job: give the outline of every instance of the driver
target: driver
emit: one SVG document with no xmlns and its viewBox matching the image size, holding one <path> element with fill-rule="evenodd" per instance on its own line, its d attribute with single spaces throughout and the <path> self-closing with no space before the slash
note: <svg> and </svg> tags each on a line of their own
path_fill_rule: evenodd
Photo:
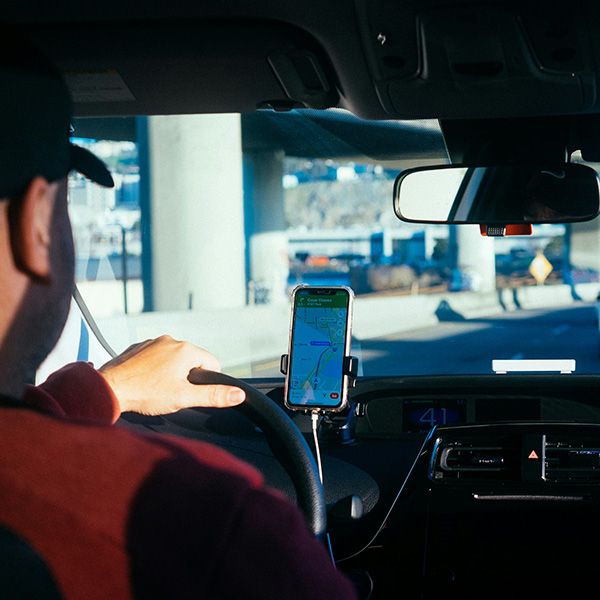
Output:
<svg viewBox="0 0 600 600">
<path fill-rule="evenodd" d="M 213 356 L 200 348 L 164 337 L 134 346 L 98 371 L 84 362 L 66 366 L 37 388 L 27 385 L 59 337 L 67 316 L 74 279 L 74 251 L 67 209 L 67 174 L 74 169 L 101 185 L 112 186 L 111 174 L 95 156 L 69 144 L 70 98 L 62 77 L 15 33 L 4 31 L 0 39 L 0 114 L 2 137 L 0 145 L 0 464 L 0 525 L 18 535 L 43 558 L 62 597 L 91 599 L 151 597 L 330 599 L 355 597 L 351 585 L 333 567 L 324 548 L 312 535 L 298 510 L 277 493 L 266 488 L 259 472 L 214 446 L 168 436 L 135 434 L 112 425 L 123 410 L 157 415 L 192 406 L 230 407 L 243 401 L 244 391 L 228 386 L 193 386 L 186 378 L 192 367 L 219 368 Z"/>
</svg>

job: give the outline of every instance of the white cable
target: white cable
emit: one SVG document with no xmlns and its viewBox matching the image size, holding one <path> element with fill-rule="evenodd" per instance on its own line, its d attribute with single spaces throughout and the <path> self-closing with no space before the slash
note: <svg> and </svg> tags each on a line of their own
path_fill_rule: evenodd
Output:
<svg viewBox="0 0 600 600">
<path fill-rule="evenodd" d="M 337 564 L 351 559 L 357 556 L 369 548 L 370 545 L 374 542 L 381 532 L 400 498 L 409 479 L 419 460 L 423 454 L 425 448 L 433 434 L 435 428 L 432 428 L 423 442 L 408 472 L 402 483 L 398 492 L 393 501 L 380 526 L 368 543 L 364 545 L 361 549 L 336 561 Z"/>
<path fill-rule="evenodd" d="M 318 430 L 319 412 L 314 410 L 311 414 L 312 431 L 319 475 L 322 486 L 324 483 L 319 443 L 318 436 Z M 333 550 L 330 537 L 329 532 L 325 532 L 325 538 L 327 543 L 327 547 L 334 567 L 336 563 L 333 553 Z"/>
<path fill-rule="evenodd" d="M 319 415 L 318 411 L 313 411 L 311 414 L 312 430 L 315 449 L 315 453 L 317 461 L 319 476 L 322 485 L 324 483 L 319 443 L 318 438 L 318 431 L 317 433 Z"/>
</svg>

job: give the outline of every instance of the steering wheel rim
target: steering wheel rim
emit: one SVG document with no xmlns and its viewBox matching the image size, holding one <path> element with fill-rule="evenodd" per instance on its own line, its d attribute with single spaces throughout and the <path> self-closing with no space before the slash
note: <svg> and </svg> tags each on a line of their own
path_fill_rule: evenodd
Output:
<svg viewBox="0 0 600 600">
<path fill-rule="evenodd" d="M 201 369 L 193 369 L 188 376 L 190 382 L 196 384 L 219 384 L 240 387 L 246 394 L 246 400 L 235 408 L 259 427 L 263 432 L 274 455 L 290 476 L 295 489 L 299 508 L 307 519 L 310 529 L 316 537 L 321 537 L 326 532 L 326 507 L 323 487 L 320 480 L 317 466 L 313 454 L 298 427 L 278 405 L 260 391 L 243 381 L 222 373 Z"/>
</svg>

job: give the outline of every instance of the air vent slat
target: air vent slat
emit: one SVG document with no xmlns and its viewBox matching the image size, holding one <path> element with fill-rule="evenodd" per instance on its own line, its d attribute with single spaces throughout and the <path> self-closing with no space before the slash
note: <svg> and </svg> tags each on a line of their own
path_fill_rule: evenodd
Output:
<svg viewBox="0 0 600 600">
<path fill-rule="evenodd" d="M 589 439 L 577 436 L 569 436 L 558 438 L 554 436 L 547 436 L 545 443 L 545 458 L 543 479 L 548 482 L 563 483 L 567 482 L 582 483 L 593 483 L 600 482 L 600 449 L 597 439 Z"/>
<path fill-rule="evenodd" d="M 454 481 L 461 480 L 512 480 L 518 475 L 519 469 L 518 460 L 519 452 L 517 447 L 511 443 L 498 443 L 490 444 L 458 441 L 446 442 L 438 440 L 436 453 L 431 476 L 435 481 L 450 480 Z"/>
</svg>

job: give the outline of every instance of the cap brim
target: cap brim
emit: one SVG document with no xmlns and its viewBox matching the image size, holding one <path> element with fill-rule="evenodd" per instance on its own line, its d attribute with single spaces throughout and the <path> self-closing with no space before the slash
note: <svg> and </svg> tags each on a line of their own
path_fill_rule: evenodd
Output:
<svg viewBox="0 0 600 600">
<path fill-rule="evenodd" d="M 92 153 L 81 147 L 71 144 L 71 169 L 77 171 L 92 181 L 104 187 L 110 188 L 114 187 L 114 181 L 109 171 L 104 163 Z"/>
</svg>

